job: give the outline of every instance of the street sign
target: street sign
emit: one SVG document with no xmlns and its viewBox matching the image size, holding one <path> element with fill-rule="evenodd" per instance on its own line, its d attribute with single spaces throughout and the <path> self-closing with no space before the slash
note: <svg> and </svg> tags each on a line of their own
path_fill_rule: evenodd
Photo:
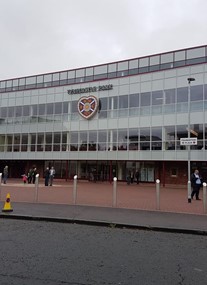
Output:
<svg viewBox="0 0 207 285">
<path fill-rule="evenodd" d="M 197 145 L 197 138 L 180 138 L 180 145 Z"/>
</svg>

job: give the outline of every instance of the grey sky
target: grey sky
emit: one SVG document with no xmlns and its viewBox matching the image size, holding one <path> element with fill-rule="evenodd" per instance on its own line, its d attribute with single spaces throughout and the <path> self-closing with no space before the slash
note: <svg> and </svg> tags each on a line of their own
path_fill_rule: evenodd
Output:
<svg viewBox="0 0 207 285">
<path fill-rule="evenodd" d="M 0 0 L 0 36 L 1 40 L 0 51 L 0 80 L 43 73 L 51 72 L 87 66 L 159 53 L 167 51 L 206 44 L 207 28 L 207 0 L 201 0 Z"/>
</svg>

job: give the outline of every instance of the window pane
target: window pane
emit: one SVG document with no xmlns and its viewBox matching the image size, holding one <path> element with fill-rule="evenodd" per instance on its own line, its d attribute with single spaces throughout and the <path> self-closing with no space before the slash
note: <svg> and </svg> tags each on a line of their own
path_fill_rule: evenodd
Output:
<svg viewBox="0 0 207 285">
<path fill-rule="evenodd" d="M 163 92 L 161 91 L 153 91 L 152 94 L 152 105 L 162 105 L 163 103 Z"/>
<path fill-rule="evenodd" d="M 197 85 L 199 86 L 193 86 L 189 87 L 191 88 L 190 92 L 191 90 L 190 96 L 191 94 L 191 101 L 202 101 L 203 99 L 203 86 L 201 85 Z"/>
<path fill-rule="evenodd" d="M 175 103 L 175 89 L 168 89 L 164 91 L 165 101 L 166 104 L 170 104 Z"/>
<path fill-rule="evenodd" d="M 137 93 L 135 94 L 130 94 L 129 97 L 129 107 L 131 108 L 135 107 L 139 107 L 139 94 Z"/>
<path fill-rule="evenodd" d="M 147 93 L 141 93 L 141 106 L 150 106 L 151 104 L 150 100 L 151 98 L 151 93 L 149 92 L 145 92 Z"/>
<path fill-rule="evenodd" d="M 178 88 L 177 91 L 177 102 L 188 102 L 188 88 L 186 87 L 181 87 L 183 88 Z"/>
</svg>

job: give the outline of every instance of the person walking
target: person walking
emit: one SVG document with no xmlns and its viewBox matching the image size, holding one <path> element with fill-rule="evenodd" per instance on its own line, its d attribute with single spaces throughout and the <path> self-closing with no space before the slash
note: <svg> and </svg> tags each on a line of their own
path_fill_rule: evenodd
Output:
<svg viewBox="0 0 207 285">
<path fill-rule="evenodd" d="M 48 186 L 49 183 L 50 171 L 48 166 L 45 171 L 45 186 Z"/>
<path fill-rule="evenodd" d="M 191 181 L 192 189 L 193 189 L 191 194 L 191 198 L 192 200 L 195 195 L 196 199 L 197 200 L 202 200 L 199 197 L 199 191 L 202 185 L 202 178 L 199 174 L 199 170 L 197 168 L 191 176 Z"/>
<path fill-rule="evenodd" d="M 8 177 L 8 167 L 7 164 L 4 168 L 3 173 L 3 183 L 6 184 Z"/>
<path fill-rule="evenodd" d="M 52 166 L 50 170 L 49 171 L 49 185 L 52 186 L 55 173 L 55 170 L 53 166 Z"/>
<path fill-rule="evenodd" d="M 35 184 L 36 178 L 37 170 L 34 166 L 32 173 L 32 183 Z"/>
<path fill-rule="evenodd" d="M 139 179 L 140 173 L 139 175 L 139 170 L 136 170 L 135 176 L 136 178 L 136 183 L 139 184 Z"/>
</svg>

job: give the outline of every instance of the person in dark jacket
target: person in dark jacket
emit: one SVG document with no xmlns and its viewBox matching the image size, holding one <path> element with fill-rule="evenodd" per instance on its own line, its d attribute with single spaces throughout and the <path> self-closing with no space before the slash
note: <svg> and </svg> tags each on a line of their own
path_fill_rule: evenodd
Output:
<svg viewBox="0 0 207 285">
<path fill-rule="evenodd" d="M 196 199 L 197 200 L 202 200 L 199 197 L 199 191 L 202 185 L 202 178 L 199 173 L 198 169 L 197 168 L 191 176 L 191 183 L 192 189 L 191 198 L 192 200 L 195 195 Z"/>
<path fill-rule="evenodd" d="M 44 173 L 45 179 L 45 186 L 48 186 L 49 182 L 50 171 L 48 166 L 45 171 L 45 175 Z"/>
</svg>

